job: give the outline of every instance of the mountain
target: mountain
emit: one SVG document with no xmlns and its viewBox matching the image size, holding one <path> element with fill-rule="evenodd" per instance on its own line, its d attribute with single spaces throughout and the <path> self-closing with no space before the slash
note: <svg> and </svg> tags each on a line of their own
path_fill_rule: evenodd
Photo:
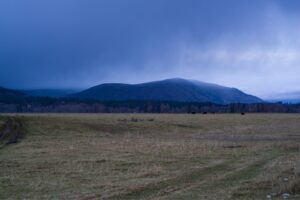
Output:
<svg viewBox="0 0 300 200">
<path fill-rule="evenodd" d="M 34 90 L 25 90 L 21 91 L 23 92 L 30 96 L 43 97 L 55 97 L 53 98 L 63 97 L 73 93 L 78 92 L 78 90 L 70 89 L 36 89 Z"/>
<path fill-rule="evenodd" d="M 244 93 L 238 89 L 226 87 L 214 84 L 191 80 L 177 78 L 173 79 L 168 79 L 160 81 L 151 82 L 139 84 L 127 84 L 117 83 L 103 84 L 96 86 L 75 94 L 70 95 L 71 98 L 88 99 L 107 101 L 112 100 L 120 101 L 125 100 L 160 100 L 167 101 L 190 102 L 209 102 L 221 104 L 238 103 L 258 103 L 263 101 L 257 97 L 250 95 Z"/>
</svg>

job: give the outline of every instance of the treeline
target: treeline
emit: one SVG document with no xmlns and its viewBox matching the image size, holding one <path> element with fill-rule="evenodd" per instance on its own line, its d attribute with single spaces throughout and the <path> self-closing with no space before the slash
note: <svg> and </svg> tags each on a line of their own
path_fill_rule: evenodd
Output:
<svg viewBox="0 0 300 200">
<path fill-rule="evenodd" d="M 0 112 L 5 113 L 15 113 L 19 112 L 22 113 L 205 113 L 259 113 L 300 113 L 300 104 L 267 103 L 249 104 L 238 104 L 240 103 L 224 105 L 209 103 L 183 102 L 153 101 L 94 101 L 71 99 L 60 99 L 41 97 L 36 97 L 34 98 L 28 98 L 6 101 L 0 101 Z"/>
</svg>

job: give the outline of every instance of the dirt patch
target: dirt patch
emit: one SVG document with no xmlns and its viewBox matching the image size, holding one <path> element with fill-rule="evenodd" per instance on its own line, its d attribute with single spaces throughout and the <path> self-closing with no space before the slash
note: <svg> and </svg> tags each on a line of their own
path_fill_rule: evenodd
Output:
<svg viewBox="0 0 300 200">
<path fill-rule="evenodd" d="M 142 122 L 147 121 L 152 122 L 155 120 L 153 118 L 147 119 L 135 118 L 133 117 L 129 119 L 118 119 L 118 121 L 123 122 Z"/>
<path fill-rule="evenodd" d="M 232 149 L 237 148 L 243 148 L 246 146 L 240 145 L 227 145 L 225 146 L 222 147 L 224 148 Z"/>
<path fill-rule="evenodd" d="M 9 118 L 4 124 L 0 132 L 0 142 L 4 144 L 10 144 L 18 142 L 18 140 L 24 137 L 24 133 L 23 125 L 20 119 L 16 118 Z"/>
</svg>

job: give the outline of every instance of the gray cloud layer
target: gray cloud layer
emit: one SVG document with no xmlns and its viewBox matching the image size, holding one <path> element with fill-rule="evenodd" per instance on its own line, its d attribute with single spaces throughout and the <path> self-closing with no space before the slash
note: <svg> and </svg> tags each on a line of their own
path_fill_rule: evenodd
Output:
<svg viewBox="0 0 300 200">
<path fill-rule="evenodd" d="M 2 0 L 0 6 L 0 85 L 17 88 L 68 87 L 86 87 L 105 82 L 129 82 L 133 83 L 172 77 L 190 78 L 237 87 L 251 93 L 259 95 L 264 97 L 276 92 L 300 90 L 300 80 L 297 75 L 300 74 L 300 38 L 299 17 L 300 2 L 295 0 L 283 1 L 273 0 L 229 0 L 225 1 L 209 0 L 91 0 L 87 1 L 77 0 L 29 0 L 25 1 L 9 0 Z"/>
</svg>

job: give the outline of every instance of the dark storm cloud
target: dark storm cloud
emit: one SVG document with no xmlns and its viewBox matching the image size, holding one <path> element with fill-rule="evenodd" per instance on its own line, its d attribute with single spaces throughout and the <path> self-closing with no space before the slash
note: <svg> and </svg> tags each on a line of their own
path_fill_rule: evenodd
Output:
<svg viewBox="0 0 300 200">
<path fill-rule="evenodd" d="M 293 74 L 299 69 L 295 65 L 300 63 L 297 52 L 300 43 L 283 41 L 287 38 L 294 39 L 298 30 L 295 30 L 299 5 L 296 1 L 227 0 L 228 1 L 208 0 L 92 0 L 87 1 L 79 0 L 29 0 L 25 1 L 9 0 L 2 0 L 0 6 L 0 85 L 17 88 L 66 87 L 85 87 L 104 82 L 139 82 L 177 76 L 196 79 L 241 87 L 248 91 L 261 94 L 264 90 L 260 91 L 256 89 L 262 78 L 270 81 L 276 81 L 263 73 L 270 68 L 275 72 L 281 68 L 271 60 L 285 60 L 285 64 L 290 66 L 289 79 L 294 80 Z M 240 77 L 248 74 L 246 80 L 241 83 Z M 282 81 L 287 85 L 292 83 Z"/>
</svg>

